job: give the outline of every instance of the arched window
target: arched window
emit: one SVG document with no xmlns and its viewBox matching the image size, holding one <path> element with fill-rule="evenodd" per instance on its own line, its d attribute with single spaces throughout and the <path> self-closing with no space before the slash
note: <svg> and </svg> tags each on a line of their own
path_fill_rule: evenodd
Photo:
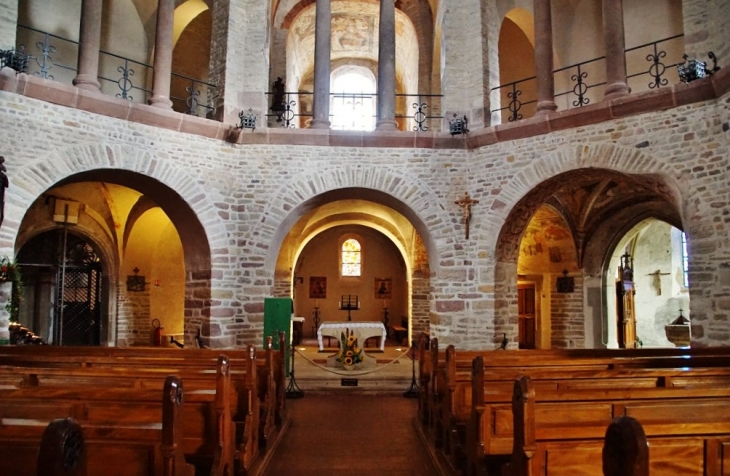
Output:
<svg viewBox="0 0 730 476">
<path fill-rule="evenodd" d="M 683 284 L 685 288 L 689 288 L 688 275 L 688 253 L 687 246 L 686 233 L 681 233 L 682 260 L 683 280 Z"/>
<path fill-rule="evenodd" d="M 358 240 L 351 238 L 344 241 L 341 250 L 341 273 L 343 277 L 349 276 L 350 277 L 359 277 L 361 274 L 361 267 L 362 261 L 361 246 Z"/>
<path fill-rule="evenodd" d="M 338 130 L 352 130 L 371 131 L 375 129 L 375 77 L 371 71 L 363 67 L 347 65 L 339 68 L 332 73 L 331 128 Z"/>
</svg>

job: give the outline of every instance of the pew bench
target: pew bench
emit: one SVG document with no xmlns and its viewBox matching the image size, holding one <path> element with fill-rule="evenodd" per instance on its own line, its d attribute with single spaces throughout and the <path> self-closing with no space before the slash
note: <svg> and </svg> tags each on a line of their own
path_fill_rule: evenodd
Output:
<svg viewBox="0 0 730 476">
<path fill-rule="evenodd" d="M 85 455 L 84 461 L 88 475 L 103 474 L 107 476 L 194 476 L 196 470 L 185 462 L 181 449 L 183 433 L 182 411 L 184 407 L 181 380 L 169 376 L 162 391 L 155 392 L 163 408 L 155 420 L 148 422 L 126 422 L 88 423 L 81 430 Z M 40 410 L 35 418 L 24 418 L 23 413 L 28 409 L 20 409 L 18 418 L 2 417 L 0 427 L 0 474 L 7 476 L 23 476 L 39 474 L 39 460 L 37 456 L 45 439 L 49 418 L 43 418 L 44 411 Z M 12 413 L 13 409 L 9 409 L 2 405 L 4 414 Z M 10 403 L 20 406 L 24 402 L 16 400 Z M 52 400 L 37 406 L 52 405 Z"/>
<path fill-rule="evenodd" d="M 730 457 L 730 391 L 726 389 L 676 389 L 672 388 L 559 392 L 536 392 L 529 377 L 522 377 L 514 384 L 513 411 L 514 443 L 509 464 L 502 473 L 506 476 L 585 474 L 601 474 L 600 464 L 606 425 L 617 416 L 630 416 L 641 423 L 650 447 L 649 472 L 654 476 L 687 475 L 730 475 L 727 463 Z"/>
</svg>

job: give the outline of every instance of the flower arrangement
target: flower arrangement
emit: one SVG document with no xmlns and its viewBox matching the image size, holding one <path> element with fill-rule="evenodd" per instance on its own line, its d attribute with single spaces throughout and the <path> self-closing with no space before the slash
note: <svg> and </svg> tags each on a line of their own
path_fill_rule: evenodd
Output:
<svg viewBox="0 0 730 476">
<path fill-rule="evenodd" d="M 341 343 L 339 355 L 338 355 L 336 360 L 342 363 L 346 368 L 362 362 L 363 360 L 363 356 L 362 349 L 358 347 L 358 342 L 353 331 L 349 331 L 347 330 L 341 334 Z"/>
<path fill-rule="evenodd" d="M 13 289 L 11 298 L 6 305 L 6 310 L 10 313 L 10 322 L 17 322 L 18 320 L 19 307 L 22 296 L 22 283 L 20 270 L 18 265 L 7 256 L 2 256 L 0 259 L 0 283 L 9 282 L 13 282 Z"/>
<path fill-rule="evenodd" d="M 19 270 L 17 264 L 10 260 L 10 258 L 6 256 L 2 256 L 0 259 L 0 282 L 4 282 L 11 281 L 15 282 L 20 277 Z"/>
</svg>

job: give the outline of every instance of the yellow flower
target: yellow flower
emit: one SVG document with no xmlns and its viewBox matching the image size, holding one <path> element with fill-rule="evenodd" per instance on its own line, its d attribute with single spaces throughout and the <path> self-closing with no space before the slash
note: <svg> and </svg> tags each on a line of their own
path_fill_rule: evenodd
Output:
<svg viewBox="0 0 730 476">
<path fill-rule="evenodd" d="M 346 365 L 353 365 L 353 361 L 352 357 L 348 356 L 347 358 L 346 356 L 343 363 Z"/>
<path fill-rule="evenodd" d="M 357 347 L 354 348 L 354 353 L 357 354 L 361 353 L 360 352 L 360 349 Z"/>
<path fill-rule="evenodd" d="M 351 335 L 347 337 L 347 346 L 349 347 L 354 345 L 356 340 L 355 336 Z"/>
<path fill-rule="evenodd" d="M 353 351 L 349 350 L 346 352 L 346 356 L 351 357 L 353 356 Z"/>
</svg>

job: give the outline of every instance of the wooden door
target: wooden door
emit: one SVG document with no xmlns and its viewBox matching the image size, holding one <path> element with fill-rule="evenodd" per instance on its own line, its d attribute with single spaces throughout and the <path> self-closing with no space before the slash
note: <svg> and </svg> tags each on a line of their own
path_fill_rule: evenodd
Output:
<svg viewBox="0 0 730 476">
<path fill-rule="evenodd" d="M 536 331 L 535 319 L 536 315 L 535 310 L 535 284 L 518 284 L 518 315 L 519 321 L 518 334 L 519 349 L 535 349 L 535 337 Z"/>
</svg>

